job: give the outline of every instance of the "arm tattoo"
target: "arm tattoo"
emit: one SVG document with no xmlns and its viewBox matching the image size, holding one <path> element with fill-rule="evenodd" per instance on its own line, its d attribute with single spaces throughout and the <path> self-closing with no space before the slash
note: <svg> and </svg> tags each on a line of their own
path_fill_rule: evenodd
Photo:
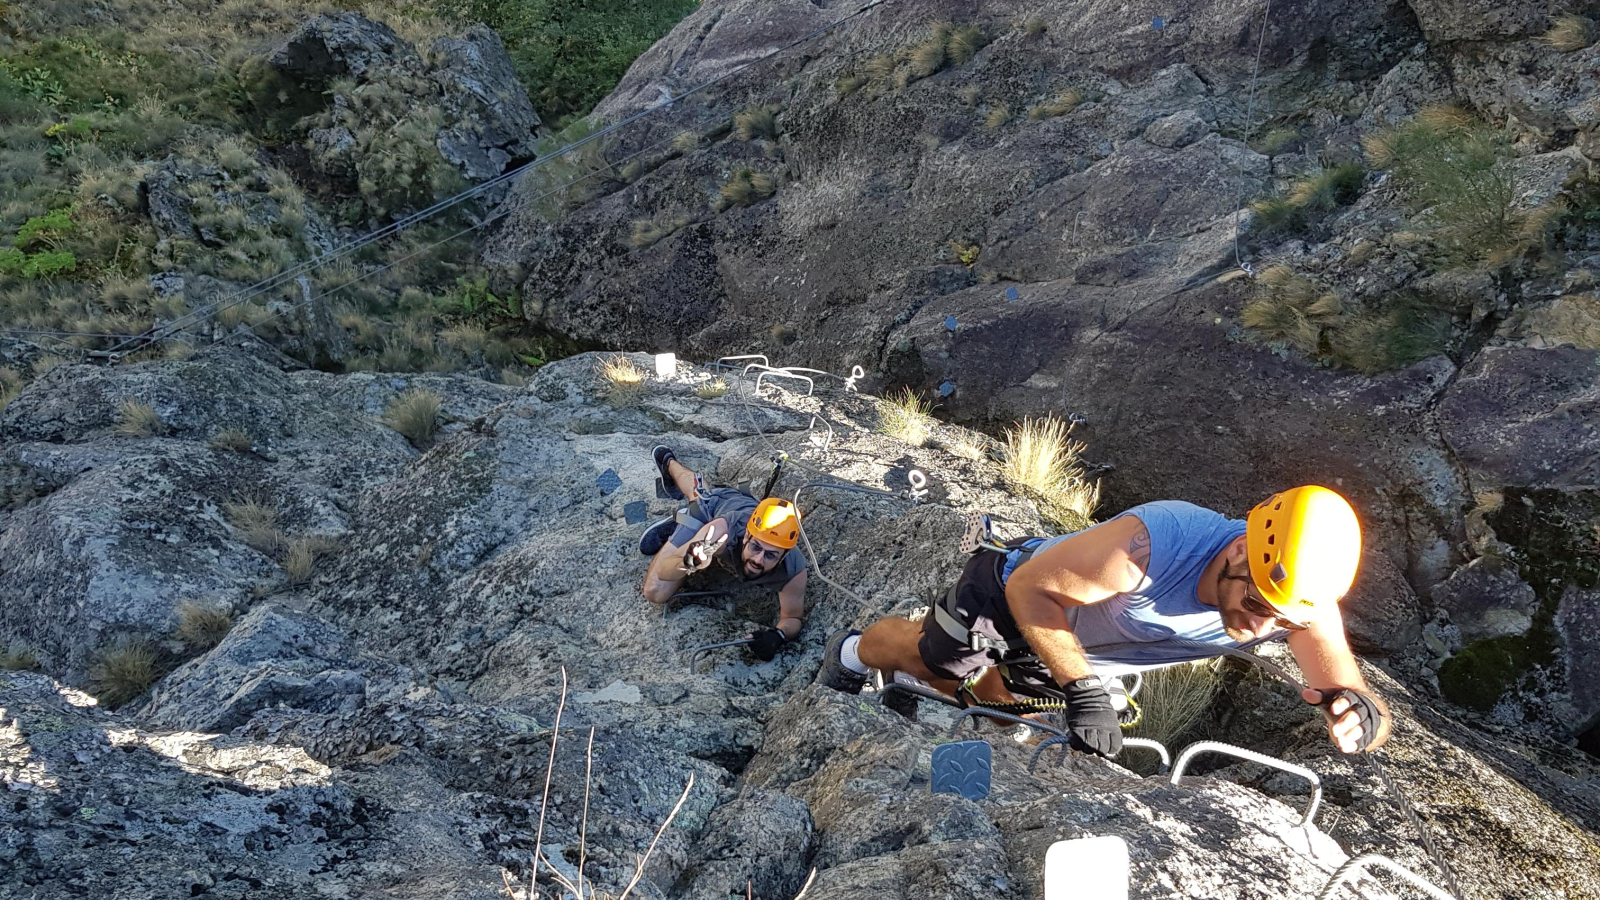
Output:
<svg viewBox="0 0 1600 900">
<path fill-rule="evenodd" d="M 1142 580 L 1149 568 L 1151 553 L 1151 541 L 1149 533 L 1146 527 L 1141 525 L 1131 537 L 1128 544 L 1128 554 L 1131 568 L 1137 569 L 1136 576 Z"/>
</svg>

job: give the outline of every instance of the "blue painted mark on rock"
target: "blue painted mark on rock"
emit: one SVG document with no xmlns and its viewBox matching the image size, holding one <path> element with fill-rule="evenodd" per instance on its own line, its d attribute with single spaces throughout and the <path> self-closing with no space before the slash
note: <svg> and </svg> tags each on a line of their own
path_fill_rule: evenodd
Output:
<svg viewBox="0 0 1600 900">
<path fill-rule="evenodd" d="M 638 524 L 644 522 L 648 516 L 648 507 L 646 501 L 640 500 L 626 503 L 623 508 L 625 520 L 627 524 Z"/>
<path fill-rule="evenodd" d="M 953 315 L 947 315 L 944 320 L 944 325 L 947 330 L 951 332 L 955 331 L 957 327 L 957 318 Z"/>
<path fill-rule="evenodd" d="M 1151 26 L 1153 30 L 1161 30 L 1165 28 L 1167 23 L 1163 16 L 1154 16 L 1151 21 Z"/>
<path fill-rule="evenodd" d="M 608 495 L 621 487 L 622 481 L 614 469 L 607 469 L 598 476 L 595 483 L 600 489 L 603 495 Z"/>
<path fill-rule="evenodd" d="M 1007 287 L 1004 292 L 1005 299 L 1008 301 L 1015 301 L 1019 299 L 1020 293 L 1016 287 L 1012 286 L 1013 287 Z"/>
<path fill-rule="evenodd" d="M 949 397 L 955 390 L 955 385 L 949 381 L 945 381 L 938 386 L 938 392 L 940 396 Z"/>
</svg>

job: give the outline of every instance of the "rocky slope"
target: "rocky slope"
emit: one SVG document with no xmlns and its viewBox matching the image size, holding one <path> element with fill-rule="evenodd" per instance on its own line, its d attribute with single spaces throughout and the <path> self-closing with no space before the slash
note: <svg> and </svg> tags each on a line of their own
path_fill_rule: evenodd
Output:
<svg viewBox="0 0 1600 900">
<path fill-rule="evenodd" d="M 8 484 L 29 484 L 0 515 L 4 637 L 30 641 L 48 672 L 0 675 L 1 897 L 505 897 L 504 874 L 523 898 L 536 845 L 558 875 L 619 897 L 692 776 L 693 783 L 631 895 L 674 898 L 793 897 L 815 868 L 810 897 L 1038 898 L 1044 851 L 1055 839 L 1118 833 L 1130 842 L 1141 898 L 1312 896 L 1347 853 L 1377 849 L 1433 876 L 1409 832 L 1366 774 L 1328 756 L 1313 712 L 1244 680 L 1217 710 L 1216 735 L 1260 744 L 1326 772 L 1330 807 L 1313 830 L 1298 829 L 1301 788 L 1246 769 L 1170 784 L 1082 757 L 1026 771 L 1031 749 L 994 730 L 995 792 L 979 803 L 928 791 L 929 754 L 948 737 L 944 716 L 909 724 L 876 704 L 810 686 L 828 631 L 921 605 L 960 570 L 955 542 L 964 510 L 988 510 L 1009 534 L 1040 529 L 1033 506 L 1006 491 L 993 461 L 953 455 L 958 430 L 942 425 L 926 448 L 872 433 L 878 402 L 825 379 L 813 399 L 733 380 L 733 393 L 708 401 L 692 390 L 709 376 L 687 364 L 636 394 L 614 391 L 584 355 L 548 365 L 522 390 L 459 377 L 334 375 L 276 367 L 264 347 L 241 338 L 180 362 L 61 368 L 27 388 L 0 421 Z M 1405 714 L 1390 752 L 1392 770 L 1452 858 L 1470 898 L 1580 897 L 1600 891 L 1598 772 L 1563 747 L 1462 728 L 1374 668 L 1370 671 Z M 774 446 L 819 471 L 901 493 L 914 466 L 930 475 L 929 503 L 805 487 L 808 533 L 825 573 L 865 601 L 814 581 L 803 640 L 766 665 L 720 650 L 691 673 L 685 648 L 741 635 L 773 616 L 773 598 L 743 593 L 662 613 L 636 594 L 644 565 L 634 546 L 647 518 L 670 508 L 654 496 L 649 447 L 662 441 L 721 484 L 765 479 Z M 112 712 L 72 687 L 107 647 L 132 635 L 166 641 L 182 598 L 229 606 L 238 620 L 216 648 L 183 661 L 146 696 Z M 225 505 L 243 495 L 277 506 L 286 533 L 336 538 L 308 579 L 290 579 L 278 555 L 253 548 Z M 393 396 L 424 384 L 444 396 L 443 434 L 423 453 L 377 421 Z M 113 432 L 108 412 L 130 397 L 159 409 L 165 433 L 140 439 Z M 249 453 L 207 445 L 209 435 L 243 423 L 257 439 Z M 822 414 L 836 433 L 826 450 L 807 429 Z M 779 488 L 789 494 L 814 478 L 791 468 Z M 542 873 L 540 896 L 561 894 Z"/>
<path fill-rule="evenodd" d="M 781 349 L 786 358 L 837 370 L 863 364 L 877 384 L 920 389 L 956 421 L 1002 425 L 1020 414 L 1083 414 L 1113 504 L 1174 495 L 1238 512 L 1277 486 L 1313 481 L 1337 485 L 1357 500 L 1376 549 L 1365 567 L 1409 618 L 1372 648 L 1417 657 L 1455 698 L 1509 723 L 1526 720 L 1566 735 L 1584 732 L 1600 712 L 1587 668 L 1593 606 L 1543 590 L 1507 644 L 1470 646 L 1500 595 L 1454 604 L 1435 588 L 1479 555 L 1515 560 L 1511 579 L 1592 592 L 1596 576 L 1596 409 L 1600 346 L 1592 329 L 1600 238 L 1592 191 L 1599 89 L 1593 32 L 1565 47 L 1543 37 L 1558 14 L 1595 14 L 1594 4 L 1354 1 L 1291 9 L 1237 0 L 1192 0 L 1151 13 L 1122 3 L 1031 4 L 891 0 L 843 26 L 630 127 L 607 152 L 632 166 L 629 180 L 553 222 L 515 198 L 487 256 L 530 295 L 529 316 L 569 333 L 626 346 L 679 347 L 704 356 Z M 1365 155 L 1361 142 L 1440 104 L 1457 105 L 1497 128 L 1514 193 L 1507 215 L 1528 216 L 1556 201 L 1567 211 L 1540 249 L 1495 266 L 1450 261 L 1392 176 L 1377 168 L 1310 228 L 1284 233 L 1260 224 L 1249 205 Z M 1412 304 L 1455 311 L 1436 324 L 1449 334 L 1417 363 L 1370 375 L 1328 365 L 1242 327 L 1242 308 L 1263 289 L 1241 269 L 1286 265 L 1331 291 L 1346 311 Z M 645 109 L 856 11 L 854 3 L 710 2 L 642 58 L 599 112 L 613 119 Z M 1500 500 L 1563 508 L 1532 535 L 1504 521 Z M 1583 572 L 1555 571 L 1541 544 L 1584 557 Z M 979 29 L 982 38 L 940 46 L 941 21 Z M 1511 661 L 1492 667 L 1444 662 L 1460 650 Z M 774 115 L 732 123 L 730 113 L 760 108 Z M 1380 330 L 1360 340 L 1364 351 L 1393 338 Z"/>
</svg>

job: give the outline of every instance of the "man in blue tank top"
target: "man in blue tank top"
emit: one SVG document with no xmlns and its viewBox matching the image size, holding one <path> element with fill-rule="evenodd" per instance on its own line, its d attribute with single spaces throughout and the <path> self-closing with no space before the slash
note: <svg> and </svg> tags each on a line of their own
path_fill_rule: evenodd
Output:
<svg viewBox="0 0 1600 900">
<path fill-rule="evenodd" d="M 1349 649 L 1337 603 L 1353 582 L 1361 548 L 1359 524 L 1347 501 L 1329 489 L 1309 485 L 1276 494 L 1257 506 L 1244 523 L 1180 500 L 1146 503 L 1083 532 L 975 552 L 957 583 L 920 622 L 889 617 L 861 632 L 840 632 L 830 639 L 819 681 L 840 690 L 857 693 L 874 667 L 889 679 L 904 671 L 955 697 L 963 689 L 984 702 L 1011 702 L 1022 696 L 1066 701 L 1068 727 L 1074 747 L 1110 756 L 1121 750 L 1118 719 L 1102 677 L 1216 655 L 1208 647 L 1232 647 L 1266 638 L 1285 637 L 1310 686 L 1303 699 L 1323 707 L 1333 742 L 1346 754 L 1375 748 L 1388 738 L 1389 718 L 1386 706 L 1370 692 Z"/>
</svg>

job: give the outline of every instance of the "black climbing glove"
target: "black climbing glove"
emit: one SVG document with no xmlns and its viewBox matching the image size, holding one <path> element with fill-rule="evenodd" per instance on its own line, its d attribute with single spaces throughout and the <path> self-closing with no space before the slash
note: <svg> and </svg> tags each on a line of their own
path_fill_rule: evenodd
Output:
<svg viewBox="0 0 1600 900">
<path fill-rule="evenodd" d="M 753 634 L 750 646 L 753 653 L 762 662 L 771 661 L 788 639 L 783 632 L 777 629 L 767 629 Z"/>
<path fill-rule="evenodd" d="M 1066 715 L 1070 746 L 1077 750 L 1096 753 L 1108 757 L 1115 757 L 1122 748 L 1122 739 L 1117 712 L 1113 707 L 1110 695 L 1098 676 L 1090 676 L 1070 683 L 1062 688 L 1068 704 Z"/>
<path fill-rule="evenodd" d="M 1361 734 L 1355 752 L 1359 753 L 1374 749 L 1387 740 L 1389 728 L 1389 714 L 1386 706 L 1374 697 L 1353 689 L 1344 688 L 1333 690 L 1313 690 L 1320 695 L 1320 701 L 1315 704 L 1321 708 L 1330 726 L 1345 713 L 1352 712 L 1356 714 L 1361 730 Z M 1341 698 L 1347 700 L 1350 706 L 1336 717 L 1332 710 L 1334 703 Z"/>
</svg>

